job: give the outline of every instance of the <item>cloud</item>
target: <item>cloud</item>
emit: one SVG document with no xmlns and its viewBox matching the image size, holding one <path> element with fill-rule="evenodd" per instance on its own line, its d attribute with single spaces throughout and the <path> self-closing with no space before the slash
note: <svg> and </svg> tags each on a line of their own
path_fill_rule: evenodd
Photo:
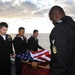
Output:
<svg viewBox="0 0 75 75">
<path fill-rule="evenodd" d="M 49 2 L 48 1 L 40 0 L 42 1 L 38 0 L 39 1 L 35 0 L 36 1 L 32 0 L 24 0 L 26 1 L 18 0 L 13 0 L 9 1 L 5 1 L 5 2 L 0 1 L 0 16 L 3 17 L 39 17 L 37 16 L 41 17 L 45 16 L 43 15 L 47 13 L 49 9 L 48 6 Z"/>
<path fill-rule="evenodd" d="M 55 1 L 57 0 L 48 1 L 50 0 L 22 0 L 24 1 L 20 0 L 16 0 L 6 1 L 4 2 L 0 0 L 0 16 L 3 17 L 39 17 L 37 16 L 42 17 L 44 17 L 45 14 L 48 13 L 48 12 L 51 7 L 51 6 L 56 5 L 61 5 L 59 6 L 63 7 L 67 14 L 69 14 L 73 16 L 75 14 L 75 10 L 73 9 L 75 6 L 75 1 L 73 0 L 62 0 L 64 1 L 59 0 Z"/>
<path fill-rule="evenodd" d="M 75 10 L 73 9 L 75 6 L 75 0 L 66 0 L 60 1 L 62 0 L 56 0 L 58 1 L 54 1 L 56 5 L 59 5 L 60 6 L 65 10 L 66 14 L 73 16 L 74 16 L 75 12 Z"/>
<path fill-rule="evenodd" d="M 36 28 L 41 32 L 45 32 L 43 33 L 48 32 L 53 28 L 52 25 L 52 24 L 48 17 L 48 13 L 51 7 L 55 5 L 59 5 L 60 6 L 65 10 L 66 14 L 71 15 L 75 20 L 75 16 L 74 13 L 75 15 L 75 10 L 73 9 L 75 6 L 75 0 L 15 0 L 7 1 L 5 0 L 4 2 L 1 0 L 0 1 L 0 19 L 1 19 L 0 21 L 5 21 L 10 25 L 9 30 L 10 28 L 9 32 L 11 32 L 11 33 L 16 31 L 16 33 L 19 26 L 24 26 L 27 30 L 25 31 L 30 32 L 32 32 L 34 28 Z M 11 29 L 12 28 L 14 29 Z"/>
<path fill-rule="evenodd" d="M 62 8 L 63 6 L 63 8 L 67 14 L 72 15 L 70 16 L 74 16 L 75 12 L 75 10 L 73 9 L 75 6 L 75 1 L 73 0 L 62 0 L 64 1 L 59 0 L 55 1 L 57 0 L 48 1 L 50 0 L 10 0 L 12 1 L 9 0 L 4 2 L 0 0 L 0 16 L 3 17 L 24 17 L 28 18 L 26 17 L 30 18 L 39 17 L 37 16 L 41 17 L 45 17 L 43 16 L 48 13 L 50 8 L 54 5 L 60 5 Z"/>
<path fill-rule="evenodd" d="M 38 9 L 37 5 L 32 3 L 28 1 L 24 1 L 26 2 L 22 2 L 21 5 L 22 6 L 29 10 L 33 10 L 31 11 Z"/>
<path fill-rule="evenodd" d="M 19 6 L 15 4 L 16 5 L 12 5 L 15 3 L 12 1 L 8 1 L 4 2 L 0 1 L 0 16 L 6 17 L 9 16 L 14 17 L 14 16 L 18 17 L 19 15 L 19 17 L 23 16 L 26 17 L 24 16 L 29 16 L 32 15 L 30 16 L 34 15 L 30 13 L 36 10 L 38 10 L 38 9 L 37 5 L 27 1 L 23 2 L 21 2 Z"/>
<path fill-rule="evenodd" d="M 44 17 L 44 14 L 48 13 L 49 9 L 47 8 L 40 8 L 40 9 L 32 12 L 32 13 L 41 17 Z"/>
</svg>

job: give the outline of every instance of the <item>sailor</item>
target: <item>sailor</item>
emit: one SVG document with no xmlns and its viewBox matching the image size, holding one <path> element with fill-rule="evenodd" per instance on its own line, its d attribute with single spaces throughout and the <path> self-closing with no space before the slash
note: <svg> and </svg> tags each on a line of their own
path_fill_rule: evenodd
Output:
<svg viewBox="0 0 75 75">
<path fill-rule="evenodd" d="M 1 22 L 0 25 L 0 74 L 5 75 L 11 75 L 11 68 L 10 55 L 11 54 L 13 53 L 12 46 L 12 37 L 10 35 L 6 34 L 8 29 L 8 24 L 5 22 Z"/>
<path fill-rule="evenodd" d="M 38 43 L 38 39 L 37 38 L 38 34 L 38 30 L 35 29 L 33 32 L 33 34 L 28 40 L 28 50 L 33 51 L 38 51 L 38 47 L 40 49 L 45 49 L 41 47 Z"/>
<path fill-rule="evenodd" d="M 55 27 L 53 29 L 51 33 L 49 39 L 50 37 L 51 51 L 51 64 L 50 66 L 51 70 L 51 74 L 49 75 L 75 75 L 75 23 L 73 19 L 69 16 L 66 16 L 66 15 L 63 9 L 59 6 L 54 6 L 50 9 L 49 13 L 49 17 L 50 19 L 53 23 Z"/>
<path fill-rule="evenodd" d="M 24 36 L 25 32 L 25 28 L 23 27 L 19 27 L 18 32 L 18 33 L 13 40 L 14 49 L 15 51 L 15 55 L 21 53 L 25 53 L 27 50 L 27 38 Z M 22 75 L 22 62 L 19 60 L 21 59 L 16 57 L 15 60 L 16 71 L 16 75 Z"/>
</svg>

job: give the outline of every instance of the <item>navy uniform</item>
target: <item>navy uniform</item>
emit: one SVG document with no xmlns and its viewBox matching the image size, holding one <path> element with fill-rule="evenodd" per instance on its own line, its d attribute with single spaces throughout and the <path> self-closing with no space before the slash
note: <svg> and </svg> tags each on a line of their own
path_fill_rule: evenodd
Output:
<svg viewBox="0 0 75 75">
<path fill-rule="evenodd" d="M 64 17 L 56 23 L 54 28 L 53 29 L 49 38 L 50 38 L 51 46 L 51 65 L 50 63 L 51 67 L 51 75 L 75 75 L 75 23 L 71 17 L 67 16 Z"/>
<path fill-rule="evenodd" d="M 27 40 L 25 36 L 21 37 L 17 35 L 16 36 L 13 40 L 13 43 L 15 51 L 16 54 L 23 53 L 25 53 L 27 50 Z M 22 63 L 19 58 L 16 57 L 15 61 L 16 71 L 16 75 L 22 75 Z"/>
<path fill-rule="evenodd" d="M 32 36 L 28 39 L 28 50 L 37 51 L 39 49 L 37 48 L 43 49 L 40 45 L 39 47 L 38 40 L 38 39 Z"/>
<path fill-rule="evenodd" d="M 5 75 L 11 75 L 11 68 L 10 55 L 11 54 L 13 53 L 12 46 L 12 37 L 9 35 L 7 34 L 3 36 L 0 35 L 0 74 Z"/>
</svg>

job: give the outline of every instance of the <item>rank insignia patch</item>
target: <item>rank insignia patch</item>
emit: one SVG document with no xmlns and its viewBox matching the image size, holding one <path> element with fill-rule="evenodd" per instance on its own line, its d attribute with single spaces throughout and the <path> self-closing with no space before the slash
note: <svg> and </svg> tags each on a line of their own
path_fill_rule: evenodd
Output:
<svg viewBox="0 0 75 75">
<path fill-rule="evenodd" d="M 53 46 L 52 49 L 53 53 L 56 54 L 57 52 L 56 46 Z"/>
<path fill-rule="evenodd" d="M 54 46 L 55 40 L 52 40 L 52 45 L 53 43 L 52 50 L 52 51 L 55 55 L 57 52 L 57 50 L 55 44 Z"/>
</svg>

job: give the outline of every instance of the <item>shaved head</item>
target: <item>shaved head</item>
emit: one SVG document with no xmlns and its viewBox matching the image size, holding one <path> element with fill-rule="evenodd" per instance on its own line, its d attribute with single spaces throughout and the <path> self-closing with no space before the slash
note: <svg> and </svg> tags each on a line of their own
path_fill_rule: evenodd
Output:
<svg viewBox="0 0 75 75">
<path fill-rule="evenodd" d="M 63 9 L 59 6 L 53 6 L 49 12 L 49 18 L 50 16 L 50 15 L 60 13 L 58 14 L 65 15 L 65 13 Z"/>
<path fill-rule="evenodd" d="M 65 12 L 64 11 L 60 6 L 54 6 L 50 9 L 49 14 L 49 16 L 50 20 L 54 21 L 54 22 L 58 20 L 64 16 L 65 16 Z"/>
</svg>

